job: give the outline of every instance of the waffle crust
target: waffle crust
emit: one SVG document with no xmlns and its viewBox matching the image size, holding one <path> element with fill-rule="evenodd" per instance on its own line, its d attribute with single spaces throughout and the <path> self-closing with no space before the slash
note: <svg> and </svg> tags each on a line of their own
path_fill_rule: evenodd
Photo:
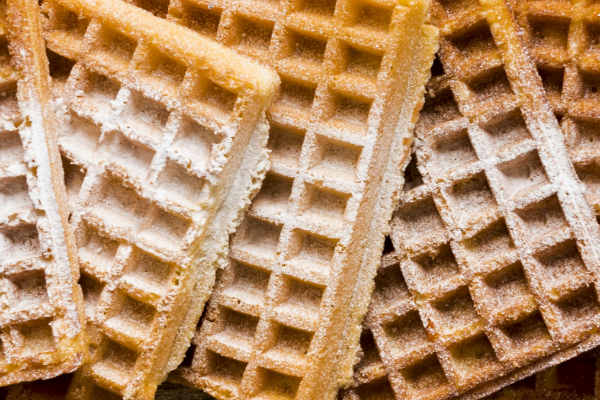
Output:
<svg viewBox="0 0 600 400">
<path fill-rule="evenodd" d="M 157 18 L 140 9 L 117 0 L 88 1 L 44 0 L 45 30 L 56 109 L 61 126 L 59 140 L 71 213 L 70 222 L 76 236 L 92 360 L 75 373 L 68 392 L 67 399 L 153 399 L 157 385 L 167 376 L 172 349 L 187 348 L 194 330 L 184 319 L 192 302 L 202 308 L 215 281 L 215 272 L 226 255 L 228 238 L 268 169 L 267 150 L 268 124 L 264 114 L 280 82 L 276 74 L 179 26 Z"/>
<path fill-rule="evenodd" d="M 0 191 L 0 386 L 37 379 L 46 379 L 76 369 L 87 357 L 87 346 L 84 339 L 84 325 L 82 295 L 77 283 L 78 275 L 75 241 L 68 227 L 68 211 L 56 136 L 56 122 L 52 114 L 50 83 L 37 1 L 16 0 L 0 4 Z"/>
</svg>

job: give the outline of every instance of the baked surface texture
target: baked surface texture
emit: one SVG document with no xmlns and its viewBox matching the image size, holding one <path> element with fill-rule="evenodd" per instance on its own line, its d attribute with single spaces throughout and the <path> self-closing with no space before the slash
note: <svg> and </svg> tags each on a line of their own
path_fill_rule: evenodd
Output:
<svg viewBox="0 0 600 400">
<path fill-rule="evenodd" d="M 228 240 L 268 168 L 268 124 L 264 115 L 279 83 L 277 75 L 224 47 L 119 0 L 45 0 L 43 5 L 46 16 L 45 34 L 60 130 L 59 140 L 71 213 L 70 218 L 77 243 L 92 359 L 73 376 L 67 399 L 152 399 L 159 383 L 168 375 L 173 348 L 187 348 L 195 327 L 184 322 L 191 301 L 202 308 L 214 284 L 215 272 L 227 254 Z"/>
<path fill-rule="evenodd" d="M 580 181 L 570 161 L 577 167 L 577 158 L 571 150 L 571 138 L 564 139 L 551 105 L 543 82 L 537 73 L 533 48 L 529 47 L 513 13 L 514 4 L 489 0 L 480 1 L 444 1 L 433 3 L 432 21 L 440 30 L 440 47 L 416 131 L 415 151 L 398 207 L 392 219 L 389 252 L 383 256 L 362 339 L 363 354 L 356 367 L 353 387 L 344 393 L 344 399 L 368 399 L 369 393 L 385 393 L 391 399 L 477 399 L 513 382 L 568 359 L 600 343 L 597 332 L 600 314 L 597 285 L 599 231 L 585 178 Z"/>
<path fill-rule="evenodd" d="M 84 339 L 82 294 L 77 284 L 78 274 L 75 241 L 68 228 L 68 211 L 60 161 L 56 139 L 56 125 L 52 110 L 49 74 L 37 1 L 16 0 L 0 3 L 0 329 L 0 386 L 37 379 L 46 379 L 76 369 L 87 356 L 87 346 Z"/>
<path fill-rule="evenodd" d="M 367 306 L 388 220 L 397 197 L 412 138 L 412 129 L 423 100 L 423 91 L 436 45 L 436 30 L 425 23 L 429 8 L 429 1 L 301 1 L 279 2 L 222 0 L 214 1 L 131 2 L 251 57 L 278 72 L 283 84 L 269 111 L 271 166 L 263 185 L 231 242 L 229 264 L 220 274 L 210 303 L 183 365 L 170 378 L 203 389 L 218 398 L 260 398 L 333 399 L 339 387 L 349 383 L 361 329 L 360 325 Z M 188 320 L 197 322 L 202 309 L 196 308 Z"/>
</svg>

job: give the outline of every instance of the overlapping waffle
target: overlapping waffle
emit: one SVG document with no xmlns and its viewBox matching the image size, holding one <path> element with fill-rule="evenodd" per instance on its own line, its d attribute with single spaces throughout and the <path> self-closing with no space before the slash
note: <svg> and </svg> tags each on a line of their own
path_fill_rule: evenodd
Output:
<svg viewBox="0 0 600 400">
<path fill-rule="evenodd" d="M 353 387 L 343 394 L 345 399 L 366 399 L 374 391 L 392 399 L 476 398 L 574 356 L 600 343 L 597 331 L 600 315 L 597 291 L 598 226 L 573 168 L 558 125 L 510 8 L 504 1 L 441 1 L 435 4 L 432 17 L 441 32 L 440 51 L 433 68 L 424 106 L 417 128 L 416 154 L 406 173 L 408 178 L 391 223 L 391 242 L 396 249 L 383 256 L 363 337 L 363 358 L 357 363 Z"/>
<path fill-rule="evenodd" d="M 217 397 L 325 399 L 334 397 L 338 387 L 349 380 L 360 331 L 360 322 L 365 311 L 387 224 L 406 160 L 416 113 L 422 103 L 423 88 L 435 48 L 435 29 L 425 24 L 429 1 L 297 0 L 283 3 L 259 1 L 185 1 L 131 1 L 135 4 L 187 27 L 256 59 L 279 72 L 283 85 L 268 114 L 271 127 L 269 143 L 272 165 L 263 185 L 231 243 L 230 262 L 220 276 L 211 303 L 183 364 L 171 378 L 206 390 Z M 196 307 L 190 320 L 199 319 L 202 309 Z"/>
<path fill-rule="evenodd" d="M 80 400 L 100 398 L 149 399 L 168 372 L 173 346 L 182 348 L 181 359 L 193 334 L 195 322 L 185 323 L 185 315 L 191 300 L 202 307 L 212 287 L 217 267 L 225 260 L 228 238 L 268 168 L 267 151 L 268 126 L 264 114 L 279 83 L 276 74 L 190 31 L 117 0 L 45 0 L 43 9 L 47 15 L 45 34 L 58 112 L 62 114 L 59 141 L 71 211 L 70 219 L 77 241 L 89 336 L 93 352 L 92 360 L 76 372 L 67 397 Z"/>
<path fill-rule="evenodd" d="M 0 3 L 0 330 L 0 386 L 36 379 L 46 379 L 75 369 L 82 363 L 88 351 L 84 340 L 82 295 L 76 284 L 78 273 L 75 243 L 71 233 L 67 229 L 68 210 L 55 134 L 56 128 L 51 105 L 51 95 L 48 69 L 37 0 L 12 0 L 8 6 L 6 2 Z"/>
</svg>

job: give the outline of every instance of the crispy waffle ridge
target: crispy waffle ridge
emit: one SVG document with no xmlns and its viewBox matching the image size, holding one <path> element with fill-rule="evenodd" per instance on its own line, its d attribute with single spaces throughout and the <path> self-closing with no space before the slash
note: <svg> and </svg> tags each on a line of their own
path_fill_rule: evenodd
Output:
<svg viewBox="0 0 600 400">
<path fill-rule="evenodd" d="M 76 372 L 67 398 L 80 400 L 102 398 L 150 399 L 169 370 L 171 350 L 178 347 L 188 348 L 195 326 L 182 323 L 192 298 L 202 308 L 214 283 L 216 268 L 225 261 L 228 240 L 268 168 L 267 152 L 268 125 L 264 114 L 280 82 L 276 74 L 190 31 L 118 0 L 46 0 L 43 7 L 47 17 L 45 31 L 57 108 L 61 116 L 61 134 L 59 140 L 71 210 L 71 220 L 77 241 L 89 336 L 93 352 L 92 360 Z"/>
<path fill-rule="evenodd" d="M 229 264 L 220 275 L 215 292 L 185 361 L 171 378 L 202 389 L 219 398 L 264 398 L 333 399 L 338 387 L 349 382 L 361 329 L 360 323 L 368 305 L 372 281 L 383 243 L 383 234 L 394 206 L 412 138 L 412 128 L 422 103 L 423 89 L 436 46 L 436 29 L 425 24 L 429 1 L 296 0 L 286 2 L 218 0 L 216 1 L 135 1 L 131 2 L 256 59 L 279 72 L 283 84 L 268 113 L 271 126 L 269 144 L 272 166 L 260 191 L 231 243 Z M 202 309 L 193 307 L 187 321 L 197 322 Z"/>
<path fill-rule="evenodd" d="M 84 340 L 82 294 L 76 283 L 78 274 L 75 241 L 67 227 L 68 212 L 60 162 L 55 134 L 56 126 L 51 105 L 50 83 L 37 1 L 16 0 L 0 3 L 0 267 L 0 386 L 37 379 L 46 379 L 76 369 L 87 355 L 87 346 Z"/>
<path fill-rule="evenodd" d="M 354 384 L 343 396 L 347 399 L 368 399 L 369 393 L 386 393 L 390 399 L 479 398 L 510 383 L 561 362 L 599 344 L 600 307 L 597 295 L 599 230 L 591 208 L 587 205 L 584 189 L 569 161 L 569 154 L 534 64 L 530 59 L 509 4 L 499 0 L 442 1 L 433 5 L 432 18 L 441 31 L 440 47 L 417 128 L 416 154 L 407 170 L 408 179 L 391 223 L 391 242 L 395 250 L 383 256 L 363 336 L 363 356 L 356 366 Z"/>
</svg>

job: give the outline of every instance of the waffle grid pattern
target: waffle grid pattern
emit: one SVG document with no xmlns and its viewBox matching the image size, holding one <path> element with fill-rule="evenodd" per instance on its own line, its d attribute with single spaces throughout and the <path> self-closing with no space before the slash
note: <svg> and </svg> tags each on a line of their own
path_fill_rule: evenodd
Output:
<svg viewBox="0 0 600 400">
<path fill-rule="evenodd" d="M 170 33 L 168 24 L 123 3 L 106 1 L 98 4 L 66 1 L 46 1 L 46 37 L 55 94 L 64 111 L 60 145 L 72 214 L 71 219 L 77 240 L 89 336 L 94 355 L 92 361 L 76 373 L 68 397 L 73 399 L 152 398 L 157 385 L 163 378 L 171 347 L 190 301 L 204 249 L 202 243 L 236 173 L 246 146 L 253 136 L 267 135 L 259 130 L 264 109 L 276 87 L 276 78 L 262 83 L 230 69 L 214 60 L 234 56 L 226 51 L 211 55 L 215 47 L 182 30 Z M 176 36 L 194 50 L 168 42 L 169 35 Z M 238 60 L 241 68 L 263 72 L 244 60 Z"/>
<path fill-rule="evenodd" d="M 418 62 L 429 63 L 428 53 L 422 62 L 416 52 L 433 32 L 422 24 L 429 4 L 417 1 L 411 5 L 389 1 L 307 1 L 275 2 L 222 0 L 218 1 L 173 1 L 166 3 L 136 1 L 132 3 L 178 23 L 254 58 L 277 71 L 282 81 L 280 91 L 269 111 L 271 168 L 260 191 L 232 241 L 229 266 L 220 275 L 207 312 L 183 364 L 171 378 L 205 389 L 217 397 L 238 396 L 242 398 L 329 398 L 335 392 L 331 359 L 335 357 L 343 337 L 344 324 L 351 314 L 347 308 L 360 268 L 374 268 L 377 256 L 364 267 L 361 250 L 366 240 L 381 241 L 381 227 L 370 228 L 377 199 L 383 192 L 379 187 L 389 156 L 389 144 L 399 140 L 391 136 L 402 104 L 407 103 L 408 122 L 413 116 L 412 111 L 420 102 L 407 90 L 410 66 Z M 405 164 L 410 126 L 399 129 L 407 140 L 399 146 L 398 166 Z M 391 193 L 379 209 L 382 216 L 391 212 Z M 392 67 L 406 70 L 396 77 Z M 399 168 L 391 179 L 400 178 Z"/>
<path fill-rule="evenodd" d="M 0 3 L 0 133 L 0 386 L 34 379 L 49 378 L 74 369 L 82 363 L 85 354 L 80 316 L 81 292 L 76 289 L 76 280 L 69 256 L 73 238 L 67 236 L 61 218 L 60 191 L 64 196 L 64 188 L 54 186 L 58 169 L 53 167 L 54 132 L 44 131 L 54 127 L 44 112 L 49 106 L 49 87 L 38 86 L 38 79 L 42 80 L 47 68 L 37 46 L 42 34 L 38 19 L 23 20 L 29 12 L 39 13 L 37 2 L 15 0 L 9 8 L 6 2 Z"/>
<path fill-rule="evenodd" d="M 497 2 L 445 2 L 435 4 L 433 17 L 442 34 L 440 52 L 432 70 L 425 103 L 417 128 L 416 153 L 406 172 L 407 176 L 400 202 L 391 223 L 391 242 L 396 250 L 383 256 L 362 341 L 363 359 L 356 365 L 354 386 L 343 394 L 344 399 L 367 399 L 370 393 L 385 393 L 391 399 L 434 399 L 451 397 L 478 398 L 502 385 L 503 378 L 545 357 L 589 338 L 598 325 L 600 309 L 597 292 L 597 255 L 592 245 L 598 242 L 596 223 L 570 166 L 556 121 L 542 92 L 542 85 L 525 53 L 507 3 Z M 544 368 L 542 362 L 528 373 Z"/>
</svg>

